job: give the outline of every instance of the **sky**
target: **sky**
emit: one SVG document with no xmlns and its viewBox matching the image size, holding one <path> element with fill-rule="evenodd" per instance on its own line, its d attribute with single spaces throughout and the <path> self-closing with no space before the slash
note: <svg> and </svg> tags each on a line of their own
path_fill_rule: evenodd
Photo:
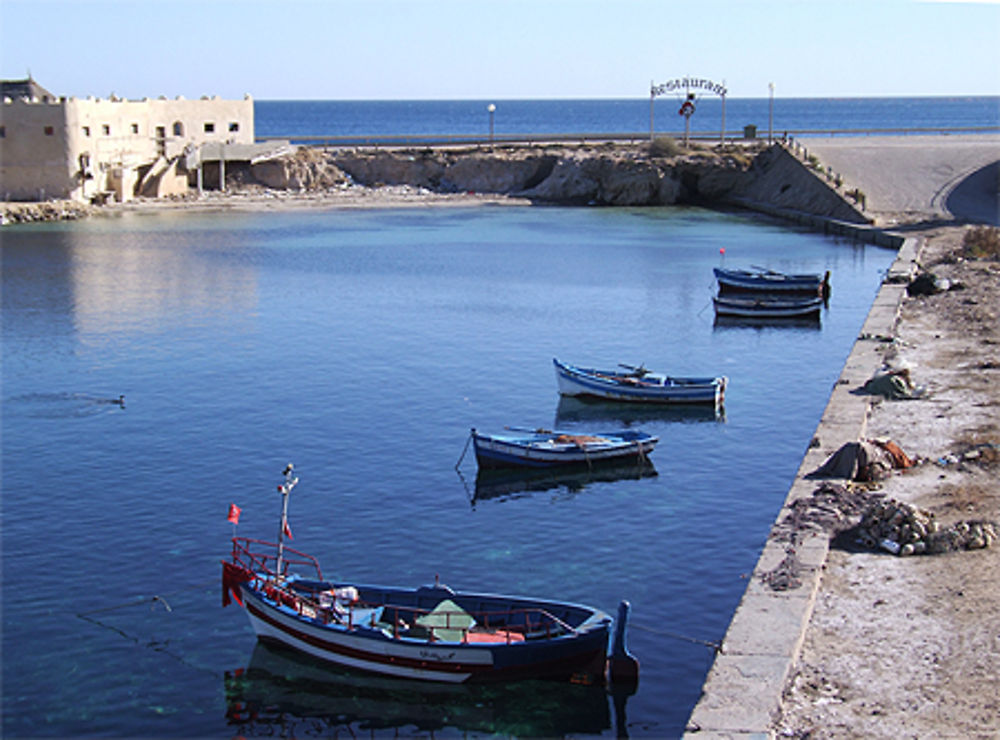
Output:
<svg viewBox="0 0 1000 740">
<path fill-rule="evenodd" d="M 650 86 L 688 75 L 724 84 L 730 97 L 768 97 L 771 83 L 776 97 L 842 97 L 952 95 L 1000 95 L 1000 0 L 549 0 L 0 0 L 0 73 L 5 80 L 31 77 L 55 95 L 131 98 L 217 95 L 224 98 L 357 100 L 587 98 L 648 98 Z"/>
</svg>

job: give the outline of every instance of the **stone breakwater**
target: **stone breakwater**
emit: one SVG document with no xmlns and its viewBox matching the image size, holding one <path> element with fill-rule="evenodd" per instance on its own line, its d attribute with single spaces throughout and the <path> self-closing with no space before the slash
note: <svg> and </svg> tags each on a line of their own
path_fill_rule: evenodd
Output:
<svg viewBox="0 0 1000 740">
<path fill-rule="evenodd" d="M 535 202 L 568 205 L 619 206 L 654 206 L 688 204 L 753 207 L 758 204 L 773 209 L 785 209 L 853 223 L 868 223 L 864 214 L 799 158 L 781 146 L 707 146 L 690 150 L 652 145 L 612 145 L 569 147 L 561 145 L 460 150 L 448 149 L 348 151 L 301 148 L 295 154 L 250 166 L 250 179 L 275 189 L 314 190 L 349 183 L 375 188 L 386 185 L 408 185 L 439 193 L 485 193 L 515 196 Z"/>
<path fill-rule="evenodd" d="M 514 198 L 534 203 L 580 206 L 650 206 L 689 205 L 748 208 L 795 219 L 809 218 L 868 225 L 869 219 L 853 202 L 794 153 L 780 145 L 730 144 L 684 149 L 669 141 L 637 145 L 546 145 L 459 149 L 453 148 L 344 150 L 302 147 L 290 154 L 260 162 L 227 163 L 226 194 L 213 192 L 213 196 L 279 195 L 312 199 L 328 198 L 334 208 L 346 191 L 390 194 L 403 186 L 433 196 L 461 197 L 469 194 Z M 4 223 L 79 218 L 102 209 L 63 201 L 58 203 L 3 204 Z M 182 205 L 197 200 L 195 188 L 179 199 Z"/>
</svg>

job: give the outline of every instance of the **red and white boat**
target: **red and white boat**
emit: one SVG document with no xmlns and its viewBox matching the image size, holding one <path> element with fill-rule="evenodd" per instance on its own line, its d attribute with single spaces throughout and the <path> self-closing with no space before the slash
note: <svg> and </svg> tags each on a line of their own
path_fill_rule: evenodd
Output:
<svg viewBox="0 0 1000 740">
<path fill-rule="evenodd" d="M 279 643 L 315 658 L 352 669 L 405 678 L 456 683 L 549 677 L 586 682 L 603 680 L 608 668 L 608 641 L 614 619 L 600 609 L 575 603 L 486 593 L 455 591 L 439 582 L 411 589 L 325 580 L 316 558 L 284 545 L 289 494 L 297 482 L 290 464 L 285 470 L 285 483 L 278 487 L 283 497 L 278 543 L 233 536 L 231 559 L 222 562 L 223 606 L 235 600 L 244 607 L 258 639 Z M 637 679 L 638 665 L 623 647 L 628 604 L 620 603 L 612 675 Z"/>
</svg>

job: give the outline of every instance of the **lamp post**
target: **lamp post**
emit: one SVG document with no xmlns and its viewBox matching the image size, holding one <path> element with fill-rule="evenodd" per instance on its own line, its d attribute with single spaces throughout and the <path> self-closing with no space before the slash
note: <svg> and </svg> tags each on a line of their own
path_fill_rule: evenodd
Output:
<svg viewBox="0 0 1000 740">
<path fill-rule="evenodd" d="M 770 146 L 773 142 L 773 113 L 774 91 L 774 82 L 768 84 L 769 90 L 769 116 L 768 139 L 768 143 Z"/>
<path fill-rule="evenodd" d="M 494 138 L 494 116 L 496 109 L 496 104 L 491 103 L 487 106 L 487 110 L 489 114 L 489 140 L 492 145 Z"/>
</svg>

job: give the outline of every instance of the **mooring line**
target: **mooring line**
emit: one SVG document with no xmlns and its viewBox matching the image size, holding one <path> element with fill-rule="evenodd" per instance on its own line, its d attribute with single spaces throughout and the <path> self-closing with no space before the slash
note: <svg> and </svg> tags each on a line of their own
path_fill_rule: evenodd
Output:
<svg viewBox="0 0 1000 740">
<path fill-rule="evenodd" d="M 455 469 L 458 470 L 466 453 L 473 436 L 471 432 L 468 436 L 464 447 L 461 455 L 455 465 Z"/>
<path fill-rule="evenodd" d="M 642 630 L 650 633 L 690 642 L 711 648 L 717 653 L 722 653 L 722 644 L 718 642 L 703 640 L 664 630 L 653 629 L 630 621 L 629 627 Z"/>
<path fill-rule="evenodd" d="M 174 611 L 163 596 L 154 594 L 155 595 L 137 597 L 123 603 L 91 610 L 76 613 L 76 616 L 85 620 L 89 615 L 112 611 L 131 606 L 137 606 L 149 603 L 152 608 L 158 602 L 162 604 L 168 613 Z M 172 596 L 175 594 L 197 589 L 203 589 L 217 582 L 214 580 L 172 591 L 165 594 Z"/>
</svg>

